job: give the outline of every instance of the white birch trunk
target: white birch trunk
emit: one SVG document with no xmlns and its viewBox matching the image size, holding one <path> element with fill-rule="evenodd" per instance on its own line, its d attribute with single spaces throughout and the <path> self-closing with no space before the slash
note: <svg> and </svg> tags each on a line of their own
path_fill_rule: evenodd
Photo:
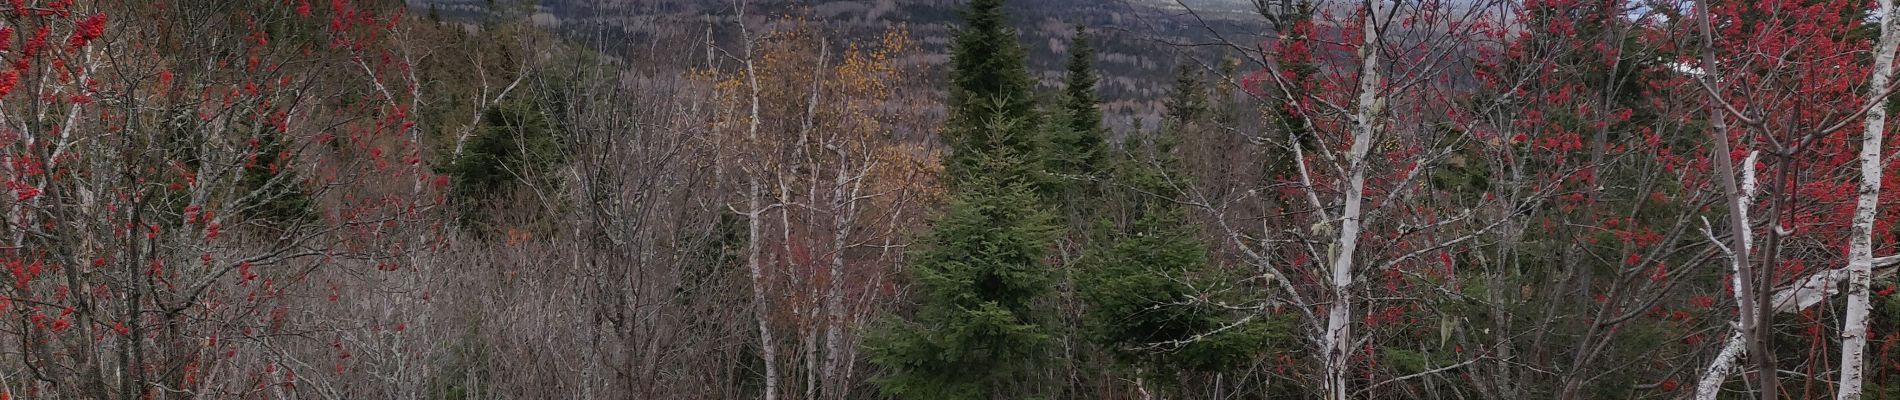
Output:
<svg viewBox="0 0 1900 400">
<path fill-rule="evenodd" d="M 1732 373 L 1736 362 L 1742 354 L 1745 340 L 1741 329 L 1732 329 L 1716 359 L 1711 364 L 1697 384 L 1695 399 L 1700 400 L 1715 400 L 1720 391 L 1722 385 Z"/>
<path fill-rule="evenodd" d="M 1735 253 L 1746 254 L 1752 250 L 1752 231 L 1742 230 L 1735 232 L 1739 239 L 1735 241 L 1741 249 L 1725 249 L 1730 252 L 1731 292 L 1738 308 L 1743 311 L 1732 324 L 1735 328 L 1722 349 L 1698 382 L 1695 400 L 1715 400 L 1723 384 L 1734 370 L 1734 363 L 1744 352 L 1746 326 L 1749 321 L 1746 310 L 1755 309 L 1752 305 L 1753 297 L 1744 295 L 1744 271 L 1746 267 Z M 1754 166 L 1760 153 L 1756 152 L 1751 154 L 1743 161 L 1742 194 L 1744 200 L 1738 203 L 1734 211 L 1744 221 L 1749 219 L 1749 204 L 1757 189 L 1756 170 Z M 1721 243 L 1711 235 L 1710 241 Z M 1776 293 L 1778 297 L 1785 293 Z"/>
<path fill-rule="evenodd" d="M 842 145 L 833 145 L 834 152 L 838 157 L 840 165 L 834 178 L 834 209 L 832 213 L 832 244 L 828 286 L 825 301 L 827 332 L 823 377 L 824 398 L 840 399 L 844 397 L 845 384 L 837 379 L 842 365 L 851 359 L 844 346 L 845 320 L 849 311 L 845 309 L 844 301 L 846 254 L 850 247 L 848 234 L 858 212 L 857 201 L 862 179 L 855 179 L 846 167 L 849 154 Z"/>
<path fill-rule="evenodd" d="M 767 305 L 766 286 L 761 264 L 762 250 L 761 246 L 763 215 L 761 171 L 752 171 L 747 174 L 748 184 L 747 209 L 748 217 L 747 263 L 749 273 L 755 317 L 760 336 L 761 353 L 764 369 L 764 400 L 777 400 L 779 377 L 777 366 L 777 345 L 769 320 L 770 309 Z M 759 140 L 760 120 L 760 88 L 754 63 L 751 39 L 748 32 L 745 36 L 745 66 L 749 91 L 749 114 L 747 137 L 747 145 L 753 145 Z M 741 11 L 740 26 L 744 29 L 743 11 Z"/>
<path fill-rule="evenodd" d="M 1802 279 L 1799 283 L 1773 291 L 1772 310 L 1776 313 L 1794 313 L 1810 308 L 1839 293 L 1837 287 L 1850 278 L 1845 268 L 1820 272 Z M 1745 352 L 1745 341 L 1739 329 L 1733 329 L 1718 354 L 1697 384 L 1696 400 L 1718 400 L 1720 387 L 1735 370 L 1736 364 Z M 1880 271 L 1873 271 L 1869 276 L 1885 277 L 1894 273 L 1893 266 L 1900 263 L 1900 257 L 1890 256 L 1870 260 L 1869 267 Z"/>
<path fill-rule="evenodd" d="M 848 310 L 844 310 L 844 257 L 848 228 L 844 217 L 834 216 L 833 254 L 831 259 L 825 309 L 826 339 L 822 382 L 825 398 L 842 398 L 841 389 L 845 386 L 837 378 L 841 364 L 844 359 L 844 321 Z"/>
<path fill-rule="evenodd" d="M 1730 211 L 1728 221 L 1733 245 L 1728 248 L 1734 277 L 1732 281 L 1739 318 L 1736 324 L 1739 340 L 1731 340 L 1728 345 L 1739 345 L 1761 353 L 1762 347 L 1757 325 L 1765 318 L 1756 314 L 1761 311 L 1756 290 L 1771 290 L 1756 283 L 1749 259 L 1752 252 L 1752 234 L 1748 209 L 1756 185 L 1753 177 L 1755 154 L 1744 160 L 1744 171 L 1739 183 L 1732 163 L 1725 156 L 1732 153 L 1729 144 L 1727 116 L 1712 92 L 1707 102 L 1712 128 L 1710 134 L 1714 147 L 1712 164 L 1723 189 Z M 1706 0 L 1698 0 L 1695 5 L 1698 27 L 1702 37 L 1701 56 L 1704 83 L 1712 88 L 1718 87 L 1719 70 L 1713 45 L 1714 39 Z M 1718 358 L 1698 383 L 1697 399 L 1714 399 L 1729 373 L 1736 369 L 1733 364 L 1737 358 Z M 1769 364 L 1761 370 L 1763 391 L 1771 396 L 1776 392 L 1775 385 L 1777 377 L 1770 361 L 1758 355 L 1758 363 Z M 1722 354 L 1733 354 L 1737 357 L 1745 351 L 1725 349 Z"/>
<path fill-rule="evenodd" d="M 1347 400 L 1350 394 L 1347 384 L 1352 342 L 1351 327 L 1353 303 L 1352 287 L 1355 283 L 1354 258 L 1360 233 L 1367 157 L 1373 142 L 1376 138 L 1375 131 L 1383 100 L 1379 92 L 1382 81 L 1379 68 L 1380 58 L 1378 23 L 1380 7 L 1375 2 L 1367 1 L 1366 19 L 1363 23 L 1364 40 L 1362 44 L 1358 101 L 1354 124 L 1353 141 L 1347 160 L 1349 173 L 1337 241 L 1336 257 L 1331 266 L 1331 281 L 1332 297 L 1323 340 L 1325 381 L 1327 397 L 1333 400 Z"/>
<path fill-rule="evenodd" d="M 1886 103 L 1896 49 L 1900 42 L 1900 32 L 1896 32 L 1894 0 L 1879 0 L 1879 9 L 1881 32 L 1870 81 L 1872 95 L 1867 101 L 1873 104 L 1866 115 L 1860 156 L 1861 172 L 1856 210 L 1852 222 L 1849 255 L 1846 271 L 1848 303 L 1842 332 L 1841 377 L 1837 400 L 1859 400 L 1862 396 L 1862 390 L 1868 318 L 1872 308 L 1869 290 L 1873 266 L 1873 233 L 1883 175 L 1882 150 L 1886 119 Z"/>
</svg>

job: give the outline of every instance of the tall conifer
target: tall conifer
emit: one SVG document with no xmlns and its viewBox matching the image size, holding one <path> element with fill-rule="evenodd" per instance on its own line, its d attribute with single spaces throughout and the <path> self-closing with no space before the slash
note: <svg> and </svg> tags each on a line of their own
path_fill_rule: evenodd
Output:
<svg viewBox="0 0 1900 400">
<path fill-rule="evenodd" d="M 1061 99 L 1062 124 L 1052 133 L 1050 154 L 1053 172 L 1067 176 L 1072 180 L 1092 180 L 1099 177 L 1106 154 L 1107 139 L 1097 90 L 1098 78 L 1093 62 L 1095 54 L 1088 34 L 1084 28 L 1078 26 L 1072 43 L 1066 74 L 1065 85 Z"/>
<path fill-rule="evenodd" d="M 963 14 L 965 26 L 953 37 L 948 106 L 949 118 L 945 134 L 950 150 L 945 162 L 949 182 L 954 185 L 977 173 L 992 173 L 975 169 L 978 155 L 1008 149 L 1017 156 L 1036 158 L 1042 154 L 1038 132 L 1039 121 L 1032 92 L 1034 84 L 1026 68 L 1024 51 L 1018 41 L 1017 32 L 1011 27 L 1003 10 L 1004 0 L 972 0 Z M 1002 130 L 990 129 L 993 121 L 1021 121 L 1008 124 Z M 1008 177 L 1008 179 L 1038 179 L 1030 176 Z"/>
<path fill-rule="evenodd" d="M 884 394 L 902 399 L 1014 399 L 1047 396 L 1044 369 L 1052 362 L 1050 314 L 1045 301 L 1054 284 L 1046 259 L 1058 229 L 1040 191 L 1047 175 L 1042 138 L 1022 51 L 1002 9 L 1003 0 L 973 0 L 964 14 L 967 26 L 956 34 L 952 50 L 949 124 L 944 131 L 950 150 L 945 169 L 952 202 L 917 248 L 907 269 L 916 287 L 917 310 L 908 318 L 891 321 L 873 332 L 866 342 L 872 361 L 884 370 L 877 383 Z"/>
</svg>

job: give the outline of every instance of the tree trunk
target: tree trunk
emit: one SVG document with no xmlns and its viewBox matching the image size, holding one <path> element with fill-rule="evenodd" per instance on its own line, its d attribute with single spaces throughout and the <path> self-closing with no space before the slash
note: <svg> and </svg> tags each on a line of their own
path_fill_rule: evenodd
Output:
<svg viewBox="0 0 1900 400">
<path fill-rule="evenodd" d="M 1847 277 L 1848 304 L 1842 333 L 1841 376 L 1837 400 L 1859 400 L 1862 396 L 1865 352 L 1869 317 L 1872 307 L 1869 291 L 1872 279 L 1873 259 L 1873 234 L 1883 176 L 1882 153 L 1886 116 L 1885 102 L 1888 95 L 1896 48 L 1900 43 L 1900 32 L 1896 32 L 1894 0 L 1879 0 L 1879 9 L 1881 32 L 1870 81 L 1872 95 L 1867 101 L 1871 105 L 1866 115 L 1860 154 L 1861 172 L 1856 211 L 1852 221 Z"/>
<path fill-rule="evenodd" d="M 1331 285 L 1332 293 L 1326 330 L 1322 341 L 1324 345 L 1324 368 L 1327 399 L 1346 400 L 1350 394 L 1347 385 L 1349 363 L 1352 343 L 1351 327 L 1353 303 L 1352 287 L 1355 283 L 1354 258 L 1360 233 L 1367 158 L 1373 141 L 1383 99 L 1380 95 L 1381 79 L 1379 67 L 1380 58 L 1378 22 L 1379 18 L 1379 6 L 1374 2 L 1366 1 L 1366 19 L 1363 23 L 1364 41 L 1360 50 L 1362 54 L 1360 69 L 1358 101 L 1352 145 L 1348 157 L 1349 174 L 1336 248 L 1337 253 L 1331 267 Z"/>
<path fill-rule="evenodd" d="M 1750 262 L 1751 230 L 1746 212 L 1749 197 L 1738 184 L 1732 160 L 1726 159 L 1732 152 L 1729 144 L 1727 114 L 1718 103 L 1717 93 L 1709 93 L 1710 99 L 1706 101 L 1711 117 L 1711 139 L 1714 145 L 1711 163 L 1724 190 L 1729 208 L 1730 246 L 1734 268 L 1737 304 L 1740 314 L 1740 328 L 1758 375 L 1762 399 L 1767 400 L 1777 397 L 1775 366 L 1772 358 L 1768 356 L 1760 323 L 1767 316 L 1757 316 L 1761 305 L 1756 304 L 1758 285 Z M 1717 63 L 1715 58 L 1714 39 L 1706 0 L 1698 0 L 1695 10 L 1700 21 L 1699 28 L 1703 37 L 1702 47 L 1703 79 L 1710 88 L 1719 88 Z"/>
<path fill-rule="evenodd" d="M 833 181 L 834 209 L 832 213 L 832 242 L 824 309 L 826 327 L 825 356 L 822 381 L 824 398 L 843 399 L 846 385 L 838 379 L 842 365 L 852 360 L 844 346 L 845 319 L 849 311 L 845 309 L 846 253 L 849 249 L 850 231 L 858 211 L 857 200 L 861 180 L 853 179 L 847 166 L 848 154 L 844 146 L 833 146 L 840 164 Z"/>
<path fill-rule="evenodd" d="M 1730 281 L 1732 295 L 1742 316 L 1732 322 L 1735 330 L 1697 384 L 1696 400 L 1715 400 L 1722 385 L 1735 369 L 1735 361 L 1744 353 L 1744 349 L 1752 345 L 1752 340 L 1748 335 L 1748 330 L 1743 328 L 1750 325 L 1749 311 L 1757 309 L 1750 304 L 1756 297 L 1744 295 L 1747 276 L 1743 273 L 1748 270 L 1743 257 L 1732 254 L 1746 254 L 1752 246 L 1752 231 L 1742 230 L 1734 233 L 1738 239 L 1732 242 L 1741 249 L 1731 248 Z M 1742 162 L 1745 167 L 1741 192 L 1743 199 L 1733 212 L 1745 221 L 1749 219 L 1748 199 L 1752 197 L 1756 188 L 1754 183 L 1756 154 L 1752 154 Z M 1710 239 L 1714 240 L 1712 232 Z"/>
<path fill-rule="evenodd" d="M 748 174 L 748 220 L 747 262 L 750 278 L 755 317 L 760 336 L 761 354 L 764 370 L 764 400 L 777 400 L 779 377 L 777 367 L 777 346 L 769 321 L 770 307 L 766 306 L 766 287 L 761 263 L 762 253 L 761 239 L 763 221 L 762 186 L 759 175 L 763 171 L 752 171 Z M 760 125 L 760 88 L 754 64 L 751 39 L 748 35 L 745 39 L 746 56 L 744 63 L 750 92 L 747 140 L 749 144 L 758 140 Z M 742 13 L 739 22 L 743 30 L 744 19 Z"/>
</svg>

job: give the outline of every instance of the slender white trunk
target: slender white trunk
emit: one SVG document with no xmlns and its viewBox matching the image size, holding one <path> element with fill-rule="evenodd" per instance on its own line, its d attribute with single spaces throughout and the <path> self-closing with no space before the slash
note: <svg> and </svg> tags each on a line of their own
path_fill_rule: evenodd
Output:
<svg viewBox="0 0 1900 400">
<path fill-rule="evenodd" d="M 1886 100 L 1897 46 L 1900 42 L 1900 32 L 1896 32 L 1894 0 L 1879 0 L 1879 9 L 1881 32 L 1870 81 L 1873 93 L 1867 101 L 1873 104 L 1867 112 L 1860 153 L 1861 173 L 1856 211 L 1852 223 L 1847 271 L 1847 290 L 1848 302 L 1842 334 L 1841 375 L 1837 400 L 1859 400 L 1862 395 L 1862 389 L 1868 318 L 1872 307 L 1869 291 L 1874 260 L 1872 252 L 1874 223 L 1877 214 L 1883 171 L 1882 149 L 1886 120 Z"/>
<path fill-rule="evenodd" d="M 763 218 L 760 184 L 756 176 L 750 176 L 747 205 L 750 209 L 748 227 L 749 236 L 747 245 L 748 259 L 747 263 L 750 277 L 755 317 L 760 335 L 760 342 L 765 373 L 765 400 L 775 400 L 778 384 L 777 361 L 777 347 L 773 332 L 768 322 L 769 318 L 770 308 L 767 304 L 766 286 L 761 264 L 762 252 L 761 243 Z"/>
<path fill-rule="evenodd" d="M 843 386 L 836 380 L 842 363 L 845 359 L 844 338 L 845 320 L 848 310 L 844 309 L 843 297 L 844 275 L 844 242 L 847 238 L 848 227 L 838 226 L 834 228 L 834 245 L 830 268 L 825 310 L 826 336 L 822 383 L 824 391 L 823 395 L 827 398 L 842 398 L 840 391 Z M 842 226 L 843 218 L 835 217 L 839 221 Z"/>
<path fill-rule="evenodd" d="M 776 341 L 769 323 L 770 308 L 767 304 L 766 286 L 761 264 L 762 252 L 761 242 L 763 217 L 760 184 L 756 176 L 749 176 L 748 206 L 750 210 L 748 223 L 747 262 L 750 278 L 755 317 L 760 335 L 760 342 L 765 374 L 765 400 L 776 400 L 778 386 L 777 353 Z"/>
<path fill-rule="evenodd" d="M 1751 255 L 1750 220 L 1746 213 L 1751 195 L 1743 187 L 1753 184 L 1738 182 L 1733 163 L 1721 155 L 1731 154 L 1727 114 L 1718 103 L 1717 94 L 1711 93 L 1707 103 L 1712 128 L 1710 134 L 1714 147 L 1715 159 L 1712 163 L 1730 210 L 1728 221 L 1733 243 L 1730 247 L 1739 319 L 1738 329 L 1760 375 L 1759 385 L 1764 399 L 1773 399 L 1778 393 L 1778 380 L 1773 360 L 1767 356 L 1762 331 L 1757 325 L 1769 318 L 1757 312 L 1762 310 L 1755 300 L 1760 298 L 1757 290 L 1769 290 L 1756 281 L 1749 259 Z M 1702 37 L 1701 56 L 1704 83 L 1710 87 L 1719 87 L 1719 73 L 1707 0 L 1698 0 L 1695 5 L 1698 27 Z M 1721 377 L 1705 376 L 1704 380 L 1712 379 L 1725 380 L 1725 375 Z M 1744 167 L 1752 169 L 1752 156 Z"/>
<path fill-rule="evenodd" d="M 1743 353 L 1747 340 L 1744 327 L 1749 324 L 1748 310 L 1756 309 L 1752 304 L 1754 297 L 1745 295 L 1744 283 L 1746 266 L 1739 254 L 1748 254 L 1752 249 L 1752 231 L 1744 230 L 1734 232 L 1739 249 L 1727 249 L 1730 254 L 1731 291 L 1738 308 L 1742 311 L 1737 320 L 1731 322 L 1735 328 L 1714 360 L 1697 383 L 1696 400 L 1715 400 L 1722 385 L 1735 369 L 1735 363 Z M 1760 153 L 1751 153 L 1743 162 L 1743 171 L 1741 193 L 1743 200 L 1735 204 L 1734 212 L 1743 221 L 1749 220 L 1749 204 L 1757 189 L 1756 171 L 1755 164 Z M 1710 239 L 1719 243 L 1711 234 Z"/>
<path fill-rule="evenodd" d="M 1362 54 L 1357 110 L 1354 123 L 1353 142 L 1347 159 L 1349 174 L 1340 221 L 1335 258 L 1331 267 L 1331 301 L 1323 340 L 1325 380 L 1327 398 L 1334 400 L 1346 400 L 1350 394 L 1347 384 L 1352 342 L 1351 327 L 1353 303 L 1352 287 L 1355 283 L 1354 258 L 1360 233 L 1367 157 L 1373 141 L 1383 100 L 1379 93 L 1382 81 L 1379 68 L 1380 58 L 1378 23 L 1379 19 L 1379 5 L 1368 0 L 1365 4 L 1367 14 L 1363 26 L 1364 41 L 1360 50 Z"/>
<path fill-rule="evenodd" d="M 1732 372 L 1737 361 L 1742 353 L 1744 340 L 1742 331 L 1738 329 L 1732 329 L 1716 359 L 1712 362 L 1702 378 L 1697 385 L 1695 400 L 1715 400 L 1720 391 L 1721 386 Z"/>
<path fill-rule="evenodd" d="M 826 328 L 825 358 L 822 383 L 825 398 L 843 398 L 843 384 L 836 379 L 842 364 L 851 360 L 844 345 L 845 319 L 849 311 L 845 309 L 844 300 L 846 252 L 849 248 L 849 231 L 857 211 L 858 180 L 854 180 L 845 165 L 849 155 L 844 146 L 834 146 L 840 165 L 834 178 L 833 195 L 835 199 L 832 215 L 832 240 L 827 292 L 825 296 Z"/>
<path fill-rule="evenodd" d="M 750 278 L 755 317 L 760 336 L 761 353 L 764 369 L 764 400 L 776 400 L 779 389 L 779 378 L 777 362 L 777 344 L 769 322 L 770 308 L 767 304 L 767 287 L 762 269 L 762 230 L 763 218 L 762 184 L 759 176 L 764 171 L 752 171 L 747 174 L 748 184 L 748 219 L 747 262 Z M 753 148 L 759 139 L 760 121 L 760 89 L 753 57 L 751 39 L 748 34 L 746 38 L 744 63 L 749 89 L 749 115 L 746 147 Z M 740 24 L 743 31 L 744 19 L 741 13 Z"/>
<path fill-rule="evenodd" d="M 819 365 L 818 343 L 823 324 L 817 322 L 809 323 L 803 342 L 803 347 L 805 363 L 805 392 L 802 398 L 814 400 L 818 398 L 819 383 L 818 372 Z"/>
<path fill-rule="evenodd" d="M 1819 272 L 1804 278 L 1797 283 L 1772 292 L 1771 311 L 1778 314 L 1799 312 L 1824 302 L 1841 291 L 1836 289 L 1851 278 L 1846 269 Z M 1746 343 L 1739 329 L 1733 329 L 1718 353 L 1697 385 L 1696 400 L 1717 400 L 1721 386 L 1736 369 L 1736 364 L 1744 353 Z M 1891 275 L 1894 264 L 1900 264 L 1900 255 L 1870 259 L 1871 275 L 1877 277 Z"/>
<path fill-rule="evenodd" d="M 1145 383 L 1144 375 L 1142 369 L 1137 368 L 1136 373 L 1135 385 L 1140 399 L 1145 400 L 1153 400 L 1154 396 Z"/>
</svg>

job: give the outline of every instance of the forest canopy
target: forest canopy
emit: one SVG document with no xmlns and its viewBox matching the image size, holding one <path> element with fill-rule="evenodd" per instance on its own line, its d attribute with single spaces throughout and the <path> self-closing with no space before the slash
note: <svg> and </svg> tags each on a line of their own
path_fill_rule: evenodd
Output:
<svg viewBox="0 0 1900 400">
<path fill-rule="evenodd" d="M 1900 14 L 1893 0 L 1243 0 L 656 0 L 621 2 L 575 0 L 8 0 L 0 14 L 0 399 L 426 398 L 431 399 L 1900 399 L 1900 217 L 1891 111 Z"/>
</svg>

